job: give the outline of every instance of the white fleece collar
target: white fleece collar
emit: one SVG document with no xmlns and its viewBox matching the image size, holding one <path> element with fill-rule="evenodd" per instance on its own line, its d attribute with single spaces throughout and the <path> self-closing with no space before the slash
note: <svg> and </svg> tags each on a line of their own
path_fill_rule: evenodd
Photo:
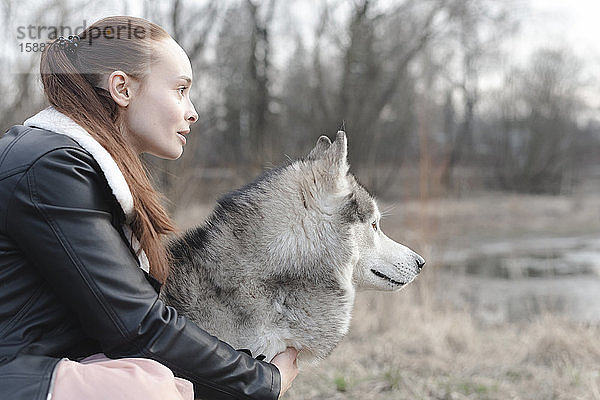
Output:
<svg viewBox="0 0 600 400">
<path fill-rule="evenodd" d="M 52 107 L 48 107 L 28 119 L 24 123 L 25 126 L 37 127 L 65 135 L 73 139 L 81 146 L 92 155 L 102 170 L 114 195 L 119 203 L 128 221 L 133 213 L 133 199 L 128 185 L 122 173 L 113 159 L 110 155 L 88 132 L 69 117 Z"/>
<path fill-rule="evenodd" d="M 69 117 L 52 107 L 48 107 L 28 119 L 24 123 L 25 126 L 41 128 L 68 136 L 74 140 L 82 147 L 92 155 L 102 170 L 115 198 L 116 198 L 124 213 L 128 222 L 133 215 L 133 198 L 129 187 L 122 173 L 114 160 L 104 147 L 97 142 L 88 132 Z M 138 240 L 132 232 L 129 226 L 125 223 L 124 231 L 136 253 L 140 246 Z M 143 249 L 138 256 L 140 263 L 140 267 L 147 272 L 149 272 L 149 263 Z"/>
</svg>

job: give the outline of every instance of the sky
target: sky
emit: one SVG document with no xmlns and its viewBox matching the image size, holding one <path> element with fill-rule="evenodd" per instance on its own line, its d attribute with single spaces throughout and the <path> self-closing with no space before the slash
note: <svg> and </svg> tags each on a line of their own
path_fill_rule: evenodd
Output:
<svg viewBox="0 0 600 400">
<path fill-rule="evenodd" d="M 591 83 L 585 87 L 583 95 L 593 109 L 589 116 L 600 122 L 600 0 L 530 0 L 531 13 L 524 21 L 520 38 L 524 52 L 529 51 L 538 47 L 559 47 L 571 49 L 574 53 L 584 63 L 583 80 Z"/>
<path fill-rule="evenodd" d="M 525 27 L 525 32 L 538 32 L 543 34 L 536 37 L 532 34 L 529 38 L 533 43 L 562 44 L 575 50 L 577 56 L 589 58 L 598 62 L 600 61 L 600 0 L 530 0 L 532 9 L 535 13 Z"/>
</svg>

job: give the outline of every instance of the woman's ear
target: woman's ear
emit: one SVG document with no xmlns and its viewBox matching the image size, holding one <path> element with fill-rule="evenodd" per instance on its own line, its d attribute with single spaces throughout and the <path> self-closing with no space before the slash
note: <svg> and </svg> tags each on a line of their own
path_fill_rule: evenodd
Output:
<svg viewBox="0 0 600 400">
<path fill-rule="evenodd" d="M 130 94 L 130 90 L 131 78 L 127 74 L 122 71 L 117 70 L 111 73 L 108 79 L 107 86 L 108 84 L 108 90 L 111 95 L 113 99 L 119 106 L 126 107 L 129 105 L 131 99 Z"/>
</svg>

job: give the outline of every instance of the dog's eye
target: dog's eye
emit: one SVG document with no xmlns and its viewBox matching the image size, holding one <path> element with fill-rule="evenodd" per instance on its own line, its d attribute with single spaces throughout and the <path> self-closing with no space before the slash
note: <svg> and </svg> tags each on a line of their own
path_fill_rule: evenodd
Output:
<svg viewBox="0 0 600 400">
<path fill-rule="evenodd" d="M 372 224 L 371 224 L 373 229 L 375 230 L 373 231 L 377 231 L 378 230 L 377 225 L 377 223 L 376 222 L 372 222 Z"/>
</svg>

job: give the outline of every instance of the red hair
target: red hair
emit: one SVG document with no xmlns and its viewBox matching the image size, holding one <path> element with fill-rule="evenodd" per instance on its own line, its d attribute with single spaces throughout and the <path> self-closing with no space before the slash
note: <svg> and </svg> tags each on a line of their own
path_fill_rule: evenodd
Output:
<svg viewBox="0 0 600 400">
<path fill-rule="evenodd" d="M 76 50 L 71 54 L 55 41 L 45 48 L 41 58 L 40 71 L 45 93 L 51 105 L 68 116 L 80 125 L 109 152 L 123 174 L 133 196 L 134 210 L 130 225 L 149 261 L 151 274 L 163 284 L 169 272 L 167 253 L 162 239 L 163 235 L 175 230 L 173 222 L 160 202 L 160 196 L 153 187 L 140 157 L 125 139 L 125 128 L 121 111 L 108 91 L 99 86 L 114 70 L 121 70 L 131 77 L 143 83 L 155 58 L 152 53 L 157 42 L 170 38 L 167 32 L 159 26 L 143 19 L 124 16 L 115 16 L 102 19 L 91 25 L 82 33 Z"/>
</svg>

